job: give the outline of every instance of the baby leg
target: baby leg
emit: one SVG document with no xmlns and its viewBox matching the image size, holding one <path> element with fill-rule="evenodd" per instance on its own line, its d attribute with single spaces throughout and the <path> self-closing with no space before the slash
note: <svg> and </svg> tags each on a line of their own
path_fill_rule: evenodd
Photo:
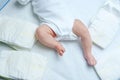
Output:
<svg viewBox="0 0 120 80">
<path fill-rule="evenodd" d="M 36 32 L 36 36 L 39 41 L 40 42 L 44 45 L 50 48 L 52 48 L 56 50 L 59 54 L 60 55 L 62 56 L 65 50 L 63 46 L 57 41 L 56 40 L 55 38 L 56 36 L 55 32 L 48 26 L 46 25 L 41 25 L 41 26 L 37 28 Z"/>
<path fill-rule="evenodd" d="M 96 61 L 94 57 L 91 52 L 92 47 L 92 43 L 90 35 L 88 30 L 84 24 L 79 20 L 76 19 L 74 23 L 73 29 L 73 33 L 74 33 L 79 37 L 81 38 L 82 48 L 83 48 L 84 56 L 88 63 L 88 64 L 92 66 L 96 64 Z"/>
</svg>

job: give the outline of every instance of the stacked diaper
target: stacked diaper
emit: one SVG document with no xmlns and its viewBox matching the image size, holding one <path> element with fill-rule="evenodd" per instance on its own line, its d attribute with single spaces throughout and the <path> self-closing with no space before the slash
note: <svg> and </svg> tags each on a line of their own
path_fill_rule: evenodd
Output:
<svg viewBox="0 0 120 80">
<path fill-rule="evenodd" d="M 0 19 L 0 41 L 5 43 L 11 47 L 18 50 L 23 49 L 31 49 L 35 43 L 36 39 L 35 38 L 35 33 L 37 26 L 37 25 L 26 21 L 13 18 L 5 16 L 1 16 Z"/>
<path fill-rule="evenodd" d="M 39 53 L 31 52 L 30 51 L 35 43 L 36 41 L 35 35 L 36 29 L 38 26 L 36 24 L 32 23 L 26 21 L 13 18 L 6 16 L 0 16 L 0 42 L 2 42 L 6 44 L 11 47 L 13 48 L 10 48 L 14 50 L 10 51 L 12 50 L 4 50 L 0 51 L 0 76 L 2 76 L 10 78 L 17 80 L 41 80 L 45 69 L 46 65 L 47 62 L 46 57 L 40 55 Z"/>
<path fill-rule="evenodd" d="M 120 27 L 120 0 L 110 0 L 108 1 L 104 4 L 104 5 L 93 18 L 92 17 L 91 23 L 89 27 L 89 29 L 92 39 L 93 42 L 102 48 L 104 48 L 108 47 L 113 40 L 114 40 L 115 36 L 118 31 Z"/>
<path fill-rule="evenodd" d="M 108 2 L 107 0 L 101 9 L 100 9 L 96 15 L 92 18 L 91 23 L 89 27 L 89 30 L 92 37 L 92 41 L 99 46 L 104 49 L 105 49 L 112 43 L 113 42 L 114 44 L 114 38 L 118 35 L 116 35 L 118 31 L 119 33 L 120 27 L 120 0 L 108 0 Z M 99 64 L 95 65 L 95 69 L 98 75 L 100 76 L 101 80 L 119 80 L 120 76 L 119 67 L 120 69 L 120 60 L 119 55 L 120 57 L 119 50 L 120 50 L 117 44 L 117 48 L 115 45 L 113 49 L 113 50 L 107 52 L 106 50 L 105 51 L 105 53 L 103 49 L 102 53 L 103 55 L 98 59 L 98 63 Z M 119 42 L 119 38 L 117 38 L 118 40 Z"/>
<path fill-rule="evenodd" d="M 17 80 L 41 80 L 45 69 L 46 67 L 47 60 L 46 57 L 42 56 L 38 53 L 31 52 L 25 51 L 2 51 L 0 54 L 0 75 L 3 76 L 11 78 Z"/>
</svg>

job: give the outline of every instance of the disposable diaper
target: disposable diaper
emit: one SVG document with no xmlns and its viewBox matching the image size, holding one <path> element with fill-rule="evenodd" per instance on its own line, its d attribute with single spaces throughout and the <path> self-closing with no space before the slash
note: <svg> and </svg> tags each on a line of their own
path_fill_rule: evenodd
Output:
<svg viewBox="0 0 120 80">
<path fill-rule="evenodd" d="M 3 51 L 0 54 L 0 75 L 2 75 L 2 76 L 11 78 L 15 79 L 19 80 L 17 79 L 32 80 L 41 80 L 46 67 L 47 62 L 47 58 L 43 56 L 38 53 L 25 51 L 5 51 L 7 50 Z"/>
<path fill-rule="evenodd" d="M 35 35 L 35 33 L 37 26 L 36 24 L 32 23 L 22 20 L 11 18 L 12 17 L 2 16 L 4 17 L 0 17 L 0 41 L 3 42 L 16 49 L 31 49 L 33 46 L 36 40 Z"/>
<path fill-rule="evenodd" d="M 118 17 L 119 16 L 113 13 L 115 11 L 113 10 L 111 11 L 108 6 L 104 6 L 104 7 L 100 9 L 96 15 L 96 16 L 93 17 L 91 21 L 91 23 L 89 27 L 89 29 L 92 39 L 93 42 L 102 48 L 106 48 L 111 43 L 115 37 L 115 36 L 118 31 L 120 27 L 120 22 L 119 18 L 120 16 Z"/>
</svg>

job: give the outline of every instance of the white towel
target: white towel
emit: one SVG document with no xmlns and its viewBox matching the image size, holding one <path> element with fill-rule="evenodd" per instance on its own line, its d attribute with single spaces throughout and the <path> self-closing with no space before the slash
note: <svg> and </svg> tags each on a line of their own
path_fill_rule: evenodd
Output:
<svg viewBox="0 0 120 80">
<path fill-rule="evenodd" d="M 118 7 L 119 9 L 120 7 L 116 6 L 113 6 L 116 4 L 110 4 L 113 2 L 109 3 L 111 2 L 106 2 L 104 6 L 103 5 L 103 9 L 102 7 L 97 14 L 91 21 L 91 26 L 90 24 L 89 29 L 92 39 L 93 42 L 102 48 L 106 48 L 113 40 L 120 26 L 120 22 L 119 19 L 120 15 Z"/>
<path fill-rule="evenodd" d="M 23 51 L 2 51 L 0 54 L 0 75 L 7 77 L 20 79 L 31 80 L 41 80 L 46 67 L 47 61 L 46 57 L 42 56 L 38 53 Z"/>
</svg>

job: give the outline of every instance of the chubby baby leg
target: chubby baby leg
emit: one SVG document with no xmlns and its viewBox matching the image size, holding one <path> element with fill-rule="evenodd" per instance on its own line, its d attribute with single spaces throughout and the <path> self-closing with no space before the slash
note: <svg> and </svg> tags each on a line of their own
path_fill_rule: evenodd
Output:
<svg viewBox="0 0 120 80">
<path fill-rule="evenodd" d="M 64 47 L 59 43 L 61 42 L 56 41 L 55 36 L 56 38 L 56 34 L 55 33 L 49 26 L 45 25 L 41 25 L 41 26 L 37 28 L 36 32 L 36 36 L 39 41 L 40 42 L 44 45 L 50 48 L 52 48 L 56 50 L 59 54 L 60 55 L 62 56 L 65 50 Z"/>
<path fill-rule="evenodd" d="M 92 54 L 92 43 L 90 35 L 88 29 L 86 27 L 80 20 L 77 19 L 74 21 L 73 32 L 74 33 L 79 37 L 81 38 L 82 48 L 83 48 L 84 56 L 87 61 L 89 65 L 94 66 L 96 64 L 96 60 Z"/>
</svg>

